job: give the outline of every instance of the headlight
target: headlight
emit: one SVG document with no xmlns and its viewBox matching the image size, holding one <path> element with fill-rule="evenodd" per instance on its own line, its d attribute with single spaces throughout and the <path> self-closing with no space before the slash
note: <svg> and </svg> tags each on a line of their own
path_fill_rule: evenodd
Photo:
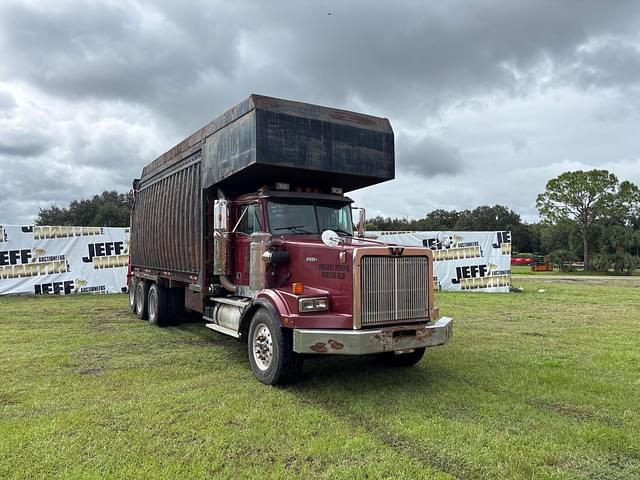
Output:
<svg viewBox="0 0 640 480">
<path fill-rule="evenodd" d="M 324 311 L 328 310 L 328 298 L 323 297 L 321 298 L 307 298 L 299 299 L 299 311 L 302 313 L 307 312 Z"/>
</svg>

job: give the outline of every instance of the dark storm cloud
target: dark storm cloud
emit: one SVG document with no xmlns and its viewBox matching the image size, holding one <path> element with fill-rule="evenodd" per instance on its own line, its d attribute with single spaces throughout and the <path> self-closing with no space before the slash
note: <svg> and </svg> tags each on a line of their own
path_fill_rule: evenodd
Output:
<svg viewBox="0 0 640 480">
<path fill-rule="evenodd" d="M 70 200 L 108 188 L 129 189 L 130 179 L 139 175 L 141 166 L 251 92 L 358 110 L 390 118 L 397 134 L 398 169 L 428 180 L 439 175 L 469 175 L 481 154 L 497 156 L 496 145 L 506 145 L 510 155 L 536 155 L 540 139 L 527 137 L 538 126 L 512 129 L 526 118 L 499 118 L 500 126 L 483 125 L 482 135 L 493 133 L 492 145 L 482 144 L 475 127 L 466 125 L 454 140 L 448 136 L 456 126 L 433 133 L 433 123 L 457 109 L 478 110 L 510 100 L 534 97 L 549 88 L 588 91 L 604 88 L 622 98 L 640 98 L 640 58 L 639 54 L 640 6 L 637 1 L 506 1 L 502 0 L 431 2 L 400 0 L 393 2 L 349 1 L 302 2 L 288 1 L 116 1 L 61 0 L 54 2 L 5 0 L 0 3 L 0 172 L 3 178 L 45 168 L 41 189 L 29 189 L 28 182 L 13 181 L 4 187 L 13 204 L 2 203 L 0 210 L 22 216 L 44 202 Z M 620 111 L 634 101 L 605 104 L 597 115 L 618 121 Z M 557 150 L 544 157 L 572 150 L 558 139 Z M 629 147 L 630 157 L 638 153 Z"/>
<path fill-rule="evenodd" d="M 458 149 L 437 138 L 427 137 L 423 138 L 418 141 L 413 141 L 407 138 L 401 136 L 397 142 L 402 146 L 398 148 L 397 155 L 398 169 L 402 169 L 426 177 L 432 177 L 438 175 L 451 175 L 461 172 L 464 167 L 463 157 Z"/>
<path fill-rule="evenodd" d="M 52 146 L 52 141 L 48 136 L 37 133 L 28 133 L 24 131 L 20 132 L 6 132 L 0 133 L 0 156 L 21 157 L 31 157 L 38 156 L 46 152 Z"/>
<path fill-rule="evenodd" d="M 615 38 L 606 38 L 584 46 L 578 49 L 575 63 L 568 67 L 566 74 L 568 79 L 576 82 L 587 88 L 592 87 L 623 87 L 640 85 L 640 39 L 635 39 L 635 43 L 627 39 Z"/>
<path fill-rule="evenodd" d="M 12 94 L 8 92 L 0 91 L 0 114 L 6 113 L 16 107 L 16 103 L 15 99 Z"/>
<path fill-rule="evenodd" d="M 540 62 L 569 63 L 577 54 L 577 48 L 589 39 L 612 32 L 621 35 L 638 28 L 637 2 L 616 2 L 615 8 L 606 2 L 565 1 L 507 2 L 502 1 L 429 3 L 409 1 L 389 2 L 329 2 L 325 3 L 273 2 L 194 3 L 188 8 L 176 2 L 125 3 L 121 2 L 63 2 L 54 6 L 7 3 L 0 7 L 3 52 L 2 72 L 5 77 L 23 79 L 56 94 L 74 97 L 100 97 L 143 103 L 162 112 L 167 118 L 181 121 L 184 109 L 201 121 L 255 90 L 342 105 L 357 100 L 384 114 L 419 119 L 429 115 L 442 106 L 475 95 L 515 93 L 536 79 L 533 70 Z M 243 45 L 251 50 L 251 56 L 244 55 Z"/>
</svg>

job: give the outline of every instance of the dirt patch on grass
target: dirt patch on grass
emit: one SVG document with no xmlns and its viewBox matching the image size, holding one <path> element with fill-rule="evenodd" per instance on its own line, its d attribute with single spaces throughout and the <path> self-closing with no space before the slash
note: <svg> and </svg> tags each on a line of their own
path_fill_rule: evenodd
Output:
<svg viewBox="0 0 640 480">
<path fill-rule="evenodd" d="M 566 417 L 572 418 L 579 421 L 591 421 L 601 423 L 610 426 L 617 427 L 622 426 L 622 422 L 609 416 L 604 412 L 588 408 L 582 407 L 560 402 L 538 401 L 531 401 L 530 404 L 539 409 L 553 412 Z"/>
<path fill-rule="evenodd" d="M 107 354 L 99 352 L 85 350 L 76 355 L 71 365 L 75 372 L 84 376 L 89 376 L 101 374 L 108 370 L 107 364 L 110 358 Z"/>
<path fill-rule="evenodd" d="M 546 336 L 548 335 L 537 332 L 522 332 L 522 335 L 526 336 L 535 337 L 548 337 Z"/>
<path fill-rule="evenodd" d="M 302 398 L 302 402 L 322 409 L 327 412 L 348 423 L 355 429 L 364 431 L 401 456 L 407 456 L 421 463 L 438 471 L 444 472 L 456 478 L 466 478 L 475 479 L 486 478 L 482 469 L 461 459 L 450 456 L 433 446 L 419 442 L 408 436 L 390 430 L 387 426 L 373 418 L 355 414 L 338 402 L 315 399 Z"/>
<path fill-rule="evenodd" d="M 19 403 L 11 397 L 5 394 L 0 394 L 0 407 L 13 406 L 17 405 Z"/>
</svg>

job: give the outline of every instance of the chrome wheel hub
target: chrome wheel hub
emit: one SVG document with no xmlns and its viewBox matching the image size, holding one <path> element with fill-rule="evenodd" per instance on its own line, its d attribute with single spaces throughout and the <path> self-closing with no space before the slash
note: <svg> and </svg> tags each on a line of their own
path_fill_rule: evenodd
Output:
<svg viewBox="0 0 640 480">
<path fill-rule="evenodd" d="M 273 358 L 273 346 L 271 333 L 267 326 L 261 323 L 255 329 L 252 342 L 253 350 L 253 356 L 256 364 L 260 370 L 267 370 L 269 367 Z"/>
</svg>

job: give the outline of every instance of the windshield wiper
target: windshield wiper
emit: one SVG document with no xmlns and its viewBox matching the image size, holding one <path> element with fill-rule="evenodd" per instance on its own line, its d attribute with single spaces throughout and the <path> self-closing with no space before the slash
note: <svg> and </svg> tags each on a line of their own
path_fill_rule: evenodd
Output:
<svg viewBox="0 0 640 480">
<path fill-rule="evenodd" d="M 290 226 L 274 228 L 273 230 L 275 231 L 284 230 L 291 230 L 296 232 L 297 233 L 302 233 L 307 234 L 312 233 L 301 228 L 305 225 L 303 225 L 297 225 L 293 226 Z"/>
</svg>

